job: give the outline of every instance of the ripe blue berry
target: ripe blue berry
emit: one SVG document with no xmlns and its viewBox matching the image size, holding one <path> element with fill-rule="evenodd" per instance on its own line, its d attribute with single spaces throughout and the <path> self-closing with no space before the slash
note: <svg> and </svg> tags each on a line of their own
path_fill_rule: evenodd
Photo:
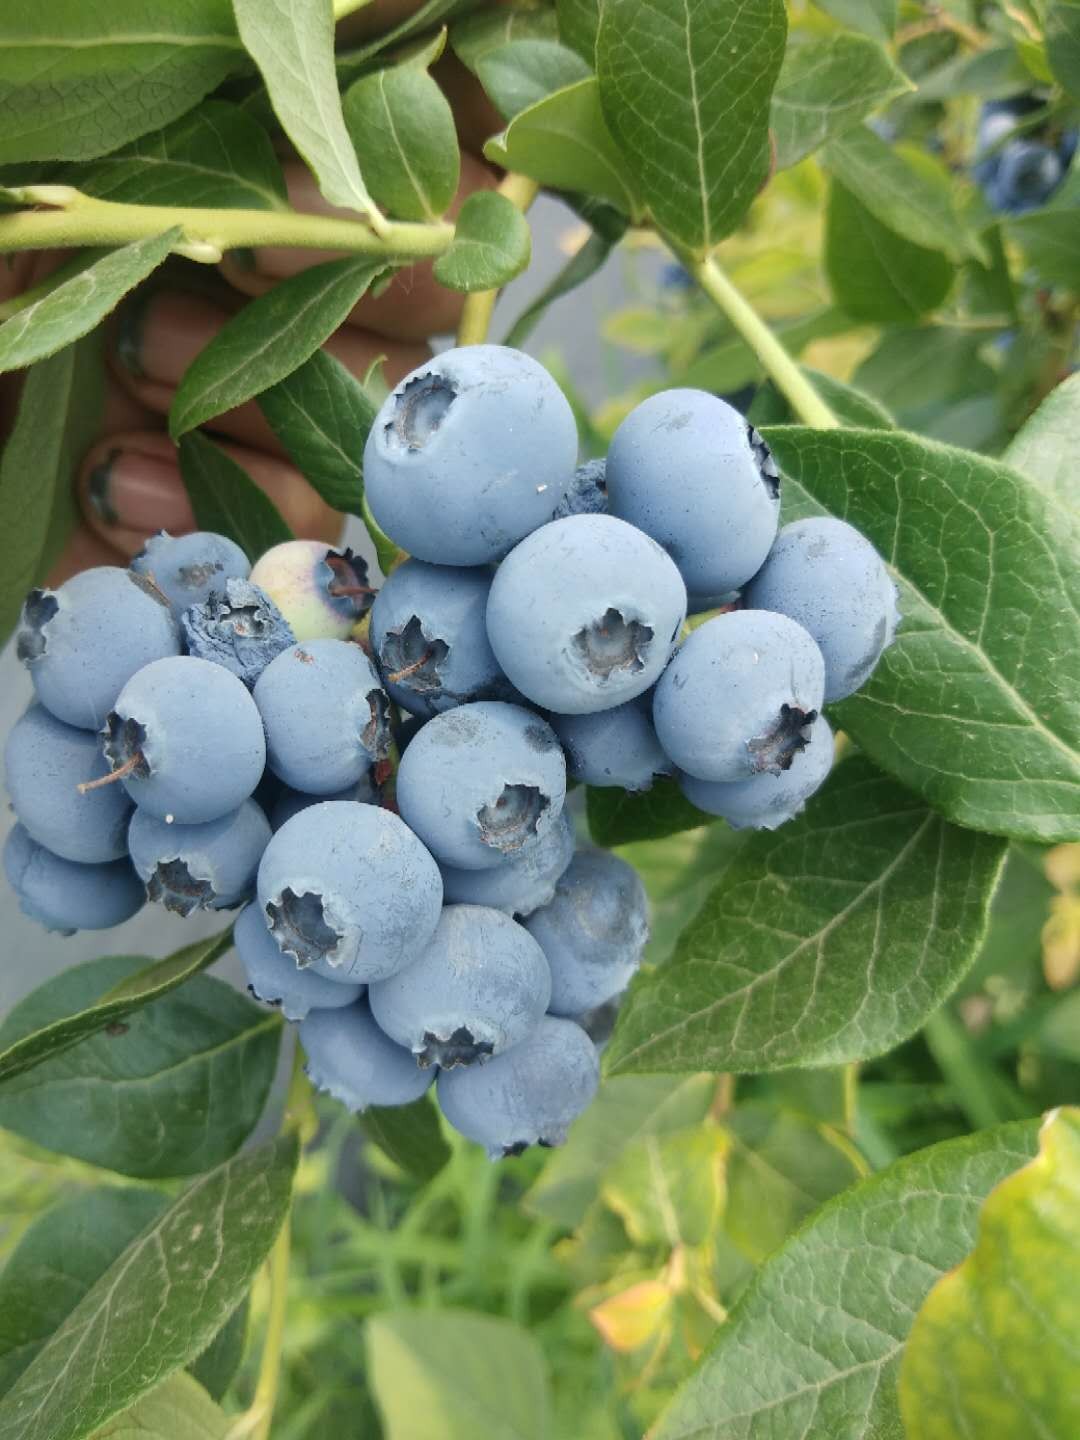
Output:
<svg viewBox="0 0 1080 1440">
<path fill-rule="evenodd" d="M 190 654 L 221 665 L 251 688 L 270 661 L 296 641 L 293 632 L 268 594 L 246 579 L 229 579 L 203 602 L 190 608 L 180 619 Z"/>
<path fill-rule="evenodd" d="M 765 772 L 780 774 L 809 739 L 809 728 L 823 703 L 825 667 L 821 652 L 808 632 L 786 616 L 759 610 L 743 610 L 717 616 L 699 627 L 684 641 L 656 688 L 653 713 L 657 734 L 664 751 L 679 769 L 704 780 L 735 781 Z"/>
<path fill-rule="evenodd" d="M 560 519 L 579 514 L 602 514 L 608 511 L 608 501 L 606 479 L 606 462 L 603 458 L 586 461 L 576 469 L 566 493 L 553 512 L 551 519 Z"/>
<path fill-rule="evenodd" d="M 778 612 L 794 620 L 813 637 L 825 661 L 825 701 L 835 701 L 853 693 L 864 684 L 887 646 L 892 642 L 899 620 L 896 588 L 876 550 L 860 532 L 837 518 L 819 517 L 795 521 L 782 529 L 766 562 L 743 594 L 747 608 Z"/>
<path fill-rule="evenodd" d="M 449 1068 L 496 1056 L 527 1037 L 544 1015 L 551 992 L 551 978 L 542 949 L 523 927 L 499 910 L 473 905 L 445 906 L 434 935 L 420 956 L 404 969 L 370 986 L 369 1000 L 373 1016 L 384 1033 L 416 1055 L 419 1065 Z"/>
<path fill-rule="evenodd" d="M 614 708 L 585 715 L 551 716 L 551 723 L 565 750 L 569 775 L 578 782 L 599 787 L 618 787 L 634 792 L 649 790 L 656 776 L 672 774 L 673 766 L 661 749 L 652 720 L 652 698 L 646 695 Z"/>
<path fill-rule="evenodd" d="M 599 1067 L 595 1048 L 582 1028 L 570 1020 L 545 1015 L 526 1040 L 484 1064 L 443 1071 L 438 1080 L 438 1100 L 448 1122 L 469 1139 L 483 1145 L 491 1159 L 517 1154 L 530 1145 L 556 1146 L 565 1142 L 570 1124 L 588 1107 L 599 1085 Z"/>
<path fill-rule="evenodd" d="M 313 805 L 329 801 L 350 801 L 378 805 L 381 798 L 380 787 L 375 783 L 373 771 L 368 770 L 356 784 L 327 795 L 313 795 L 283 787 L 273 803 L 269 816 L 272 830 L 276 831 L 290 818 Z"/>
<path fill-rule="evenodd" d="M 17 823 L 6 840 L 3 857 L 5 875 L 18 900 L 22 912 L 48 929 L 68 936 L 80 930 L 106 929 L 124 922 L 140 910 L 145 898 L 143 885 L 126 859 L 99 864 L 81 864 L 61 858 L 34 841 L 23 826 Z"/>
<path fill-rule="evenodd" d="M 499 702 L 480 702 L 453 709 L 428 721 L 414 737 L 402 757 L 395 787 L 400 814 L 441 863 L 468 869 L 493 868 L 538 844 L 558 821 L 565 799 L 565 761 L 555 734 L 544 720 L 523 708 Z"/>
<path fill-rule="evenodd" d="M 307 1058 L 306 1072 L 318 1090 L 328 1093 L 355 1113 L 373 1106 L 385 1107 L 406 1105 L 420 1099 L 432 1085 L 435 1071 L 421 1069 L 410 1052 L 394 1044 L 377 1026 L 364 999 L 344 1009 L 313 1009 L 301 1023 L 299 1037 Z"/>
<path fill-rule="evenodd" d="M 244 968 L 249 991 L 259 1001 L 279 1008 L 288 1021 L 301 1021 L 313 1010 L 342 1008 L 354 1004 L 364 994 L 364 987 L 356 983 L 343 983 L 323 976 L 310 969 L 301 970 L 294 959 L 281 951 L 269 931 L 258 905 L 248 905 L 235 921 L 234 934 L 235 948 Z"/>
<path fill-rule="evenodd" d="M 565 809 L 557 822 L 536 845 L 493 869 L 471 870 L 441 865 L 445 901 L 490 907 L 518 917 L 527 916 L 554 896 L 556 883 L 572 858 L 575 842 L 575 828 L 571 815 Z"/>
<path fill-rule="evenodd" d="M 272 771 L 291 788 L 310 794 L 329 794 L 357 784 L 377 759 L 385 758 L 389 747 L 388 699 L 373 665 L 358 645 L 343 640 L 325 639 L 296 644 L 276 657 L 258 678 L 253 694 L 266 731 L 268 763 Z"/>
<path fill-rule="evenodd" d="M 779 517 L 779 472 L 764 441 L 737 410 L 718 397 L 693 389 L 673 389 L 651 396 L 633 410 L 615 431 L 606 461 L 610 512 L 647 532 L 665 548 L 680 570 L 690 593 L 712 596 L 740 588 L 761 566 L 776 534 Z"/>
<path fill-rule="evenodd" d="M 162 531 L 150 538 L 131 562 L 131 569 L 151 580 L 168 600 L 177 619 L 190 607 L 204 603 L 212 592 L 221 592 L 229 579 L 246 579 L 251 568 L 244 552 L 231 539 L 212 532 L 196 532 L 177 537 Z"/>
<path fill-rule="evenodd" d="M 124 857 L 127 852 L 127 829 L 133 803 L 120 786 L 111 785 L 83 794 L 76 787 L 82 782 L 99 778 L 109 773 L 98 735 L 64 724 L 38 703 L 33 703 L 12 728 L 5 747 L 5 780 L 12 807 L 32 838 L 65 859 L 82 863 L 100 863 Z"/>
<path fill-rule="evenodd" d="M 291 817 L 272 837 L 260 863 L 257 886 L 259 903 L 278 946 L 302 968 L 313 966 L 325 977 L 364 982 L 386 978 L 416 958 L 433 935 L 442 905 L 442 884 L 437 865 L 422 843 L 397 816 L 371 805 L 336 801 L 316 804 Z"/>
<path fill-rule="evenodd" d="M 487 625 L 492 647 L 504 672 L 521 693 L 539 706 L 564 714 L 579 714 L 611 708 L 643 693 L 654 684 L 668 660 L 686 613 L 686 591 L 676 566 L 654 541 L 628 524 L 606 515 L 580 515 L 549 523 L 520 543 L 498 569 L 488 602 Z"/>
<path fill-rule="evenodd" d="M 430 565 L 412 558 L 393 570 L 376 597 L 371 616 L 371 642 L 389 695 L 409 713 L 426 718 L 460 704 L 483 699 L 511 700 L 516 697 L 493 654 L 486 630 L 486 609 L 493 573 L 485 567 L 469 568 Z"/>
<path fill-rule="evenodd" d="M 170 823 L 199 824 L 215 820 L 240 806 L 253 792 L 262 777 L 266 754 L 262 722 L 250 693 L 238 679 L 222 667 L 194 657 L 174 657 L 153 662 L 136 673 L 122 689 L 105 721 L 104 751 L 114 773 L 123 770 L 122 785 L 139 807 Z"/>
<path fill-rule="evenodd" d="M 779 774 L 763 773 L 744 780 L 732 782 L 709 782 L 684 774 L 679 775 L 679 784 L 688 800 L 706 813 L 722 817 L 735 830 L 748 828 L 774 830 L 798 814 L 827 777 L 833 764 L 834 748 L 832 731 L 826 719 L 819 715 L 810 726 L 807 744 L 794 754 L 790 766 Z"/>
<path fill-rule="evenodd" d="M 262 810 L 254 800 L 247 799 L 237 809 L 216 820 L 199 825 L 169 824 L 140 809 L 132 817 L 129 832 L 131 862 L 146 885 L 147 899 L 161 903 L 172 912 L 185 917 L 198 909 L 220 910 L 236 906 L 253 895 L 257 868 L 272 831 Z"/>
<path fill-rule="evenodd" d="M 371 605 L 375 591 L 370 587 L 366 562 L 348 549 L 337 549 L 315 540 L 295 540 L 275 546 L 260 557 L 252 568 L 250 581 L 268 594 L 298 641 L 331 638 L 345 639 Z"/>
<path fill-rule="evenodd" d="M 98 567 L 78 573 L 56 590 L 38 589 L 31 591 L 25 603 L 16 643 L 18 657 L 28 666 L 38 699 L 59 719 L 80 728 L 99 730 L 122 687 L 138 669 L 162 657 L 180 655 L 182 639 L 168 603 L 144 577 L 118 567 Z"/>
<path fill-rule="evenodd" d="M 570 483 L 576 462 L 577 437 L 573 411 L 551 376 L 534 360 L 519 351 L 495 345 L 477 345 L 446 351 L 409 374 L 383 403 L 370 432 L 364 454 L 365 494 L 376 522 L 396 543 L 415 557 L 436 564 L 476 566 L 503 557 L 521 537 L 548 521 Z"/>
<path fill-rule="evenodd" d="M 577 853 L 558 883 L 553 901 L 530 915 L 524 926 L 544 951 L 551 971 L 551 1014 L 575 1017 L 590 1011 L 623 992 L 639 965 L 648 936 L 648 904 L 644 887 L 635 869 L 609 852 L 588 850 Z"/>
</svg>

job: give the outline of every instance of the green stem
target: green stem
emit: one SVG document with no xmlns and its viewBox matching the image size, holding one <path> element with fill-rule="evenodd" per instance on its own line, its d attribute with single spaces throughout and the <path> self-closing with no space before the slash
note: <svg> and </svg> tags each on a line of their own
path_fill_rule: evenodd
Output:
<svg viewBox="0 0 1080 1440">
<path fill-rule="evenodd" d="M 253 1440 L 269 1440 L 279 1386 L 286 1316 L 291 1241 L 290 1218 L 287 1215 L 269 1258 L 270 1297 L 266 1331 L 255 1393 L 249 1412 L 254 1422 Z"/>
<path fill-rule="evenodd" d="M 839 428 L 839 421 L 777 337 L 726 275 L 714 258 L 698 259 L 676 247 L 671 247 L 708 297 L 727 318 L 741 337 L 754 352 L 765 371 L 788 401 L 799 420 L 811 427 L 821 429 Z"/>
<path fill-rule="evenodd" d="M 382 234 L 376 234 L 366 222 L 289 211 L 198 208 L 123 204 L 89 197 L 67 186 L 26 186 L 22 192 L 27 202 L 45 207 L 0 214 L 0 252 L 85 246 L 117 246 L 160 234 L 176 225 L 183 229 L 185 254 L 212 262 L 228 249 L 267 245 L 307 249 L 326 249 L 405 260 L 443 254 L 453 238 L 453 226 L 445 223 L 421 224 L 387 222 Z"/>
<path fill-rule="evenodd" d="M 484 343 L 487 339 L 499 289 L 471 293 L 466 298 L 457 335 L 458 346 Z M 506 196 L 523 214 L 529 209 L 539 191 L 538 183 L 520 174 L 508 173 L 498 188 L 500 193 Z"/>
</svg>

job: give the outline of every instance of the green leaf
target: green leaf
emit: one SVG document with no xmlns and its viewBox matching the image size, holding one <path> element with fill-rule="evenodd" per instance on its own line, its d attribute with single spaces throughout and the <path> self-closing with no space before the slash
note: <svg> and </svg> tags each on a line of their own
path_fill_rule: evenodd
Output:
<svg viewBox="0 0 1080 1440">
<path fill-rule="evenodd" d="M 1002 457 L 1004 462 L 1053 495 L 1060 501 L 1075 508 L 1080 502 L 1076 481 L 1076 457 L 1080 450 L 1080 374 L 1074 374 L 1057 386 L 1046 398 L 1016 436 Z"/>
<path fill-rule="evenodd" d="M 594 230 L 586 242 L 570 259 L 541 293 L 517 318 L 507 335 L 504 343 L 513 347 L 522 347 L 552 303 L 581 285 L 602 267 L 618 240 Z M 620 216 L 620 229 L 626 229 Z"/>
<path fill-rule="evenodd" d="M 649 1071 L 765 1071 L 797 1065 L 835 1065 L 880 1054 L 914 1032 L 955 987 L 977 953 L 1006 848 L 1001 841 L 952 826 L 859 756 L 842 763 L 800 816 L 776 832 L 757 832 L 731 854 L 705 904 L 683 932 L 671 961 L 635 977 L 603 1060 L 608 1074 Z"/>
<path fill-rule="evenodd" d="M 768 136 L 770 100 L 784 54 L 787 15 L 780 0 L 603 0 L 597 46 L 597 70 L 604 116 L 659 228 L 696 253 L 703 254 L 737 227 L 768 175 L 770 161 Z"/>
<path fill-rule="evenodd" d="M 556 8 L 559 36 L 562 42 L 579 53 L 592 68 L 596 66 L 596 47 L 599 25 L 600 0 L 556 0 Z"/>
<path fill-rule="evenodd" d="M 377 408 L 367 391 L 343 365 L 326 351 L 318 350 L 299 369 L 258 396 L 258 404 L 275 435 L 313 488 L 335 509 L 361 517 L 363 497 L 362 463 L 364 448 Z"/>
<path fill-rule="evenodd" d="M 843 382 L 830 375 L 806 366 L 800 366 L 802 370 L 844 425 L 857 428 L 880 429 L 896 429 L 896 421 L 886 408 L 876 398 L 854 385 Z M 792 422 L 791 406 L 771 381 L 759 388 L 747 416 L 748 421 L 756 427 Z"/>
<path fill-rule="evenodd" d="M 900 1405 L 907 1434 L 926 1440 L 964 1440 L 976 1433 L 983 1440 L 1010 1440 L 1022 1434 L 1063 1440 L 1080 1432 L 1080 1391 L 1076 1383 L 1076 1338 L 1080 1317 L 1080 1110 L 1070 1108 L 1053 1112 L 1040 1130 L 1040 1155 L 992 1190 L 980 1214 L 974 1252 L 957 1268 L 937 1281 L 916 1317 L 904 1353 L 900 1379 Z"/>
<path fill-rule="evenodd" d="M 919 1151 L 829 1201 L 764 1264 L 689 1380 L 680 1389 L 650 1433 L 654 1440 L 775 1440 L 803 1435 L 838 1440 L 902 1440 L 895 1383 L 911 1318 L 937 1277 L 959 1262 L 973 1243 L 979 1206 L 991 1189 L 1032 1155 L 1037 1138 L 1034 1124 L 1014 1124 Z"/>
<path fill-rule="evenodd" d="M 281 1017 L 258 1007 L 220 980 L 197 974 L 183 986 L 7 1081 L 0 1088 L 0 1125 L 48 1149 L 138 1178 L 163 1178 L 194 1174 L 233 1154 L 250 1134 L 260 1117 L 273 1079 L 282 1031 Z M 139 974 L 144 962 L 134 957 L 108 956 L 78 965 L 46 982 L 12 1010 L 0 1029 L 0 1044 L 5 1050 L 13 1042 L 96 1005 L 123 982 Z"/>
<path fill-rule="evenodd" d="M 1080 834 L 1080 716 L 1072 698 L 1080 687 L 1080 653 L 1074 641 L 1080 581 L 1078 521 L 1053 500 L 1000 463 L 897 432 L 771 430 L 767 434 L 786 479 L 786 516 L 832 512 L 863 530 L 889 562 L 899 582 L 902 622 L 898 636 L 863 691 L 834 707 L 836 719 L 872 758 L 957 823 L 1022 839 L 1069 840 Z"/>
<path fill-rule="evenodd" d="M 957 262 L 969 256 L 984 262 L 988 259 L 979 237 L 964 223 L 957 211 L 948 172 L 938 160 L 909 146 L 890 146 L 865 126 L 859 126 L 830 141 L 821 154 L 825 165 L 882 224 L 917 245 L 944 252 Z"/>
<path fill-rule="evenodd" d="M 463 18 L 453 26 L 450 36 L 450 45 L 455 55 L 464 65 L 475 73 L 479 61 L 486 55 L 510 43 L 525 40 L 544 40 L 557 41 L 559 37 L 558 21 L 555 12 L 549 9 L 514 9 L 502 7 L 494 11 L 485 11 Z"/>
<path fill-rule="evenodd" d="M 882 402 L 906 429 L 920 429 L 933 424 L 944 408 L 991 392 L 996 382 L 994 372 L 979 357 L 979 349 L 986 339 L 977 332 L 927 325 L 920 328 L 888 331 L 877 348 L 857 368 L 852 379 L 859 388 Z"/>
<path fill-rule="evenodd" d="M 553 1153 L 525 1198 L 525 1208 L 566 1228 L 576 1228 L 598 1196 L 604 1179 L 626 1150 L 649 1136 L 663 1136 L 702 1123 L 716 1094 L 715 1076 L 698 1075 L 688 1078 L 674 1078 L 667 1076 L 634 1076 L 604 1081 L 594 1102 L 573 1127 L 566 1145 Z"/>
<path fill-rule="evenodd" d="M 528 176 L 554 190 L 580 191 L 609 201 L 624 214 L 634 215 L 639 211 L 632 174 L 614 142 L 601 112 L 597 80 L 589 77 L 552 94 L 517 115 L 502 134 L 485 143 L 484 156 L 503 167 Z"/>
<path fill-rule="evenodd" d="M 6 1393 L 84 1296 L 143 1229 L 156 1219 L 168 1203 L 165 1196 L 154 1190 L 129 1187 L 109 1187 L 81 1192 L 41 1214 L 25 1232 L 0 1275 L 0 1396 Z"/>
<path fill-rule="evenodd" d="M 896 27 L 898 0 L 814 0 L 818 7 L 844 25 L 884 41 L 891 40 Z"/>
<path fill-rule="evenodd" d="M 586 792 L 589 832 L 596 845 L 608 848 L 637 841 L 658 839 L 714 823 L 714 818 L 699 810 L 687 800 L 674 779 L 659 776 L 648 791 L 630 792 L 615 788 L 588 788 Z"/>
<path fill-rule="evenodd" d="M 178 226 L 159 235 L 112 251 L 0 325 L 0 373 L 23 368 L 57 352 L 94 329 L 130 290 L 160 265 L 183 234 Z"/>
<path fill-rule="evenodd" d="M 328 202 L 375 217 L 378 212 L 365 184 L 343 117 L 334 60 L 334 21 L 331 0 L 232 0 L 236 22 L 243 44 L 262 74 L 275 112 L 286 133 L 317 178 L 321 192 Z"/>
<path fill-rule="evenodd" d="M 365 1325 L 368 1376 L 383 1420 L 385 1440 L 473 1440 L 480 1433 L 488 1440 L 547 1440 L 550 1435 L 550 1400 L 546 1367 L 538 1342 L 528 1332 L 505 1319 L 453 1310 L 429 1311 L 415 1310 L 375 1314 Z"/>
<path fill-rule="evenodd" d="M 191 1375 L 178 1371 L 94 1434 L 93 1440 L 228 1440 L 235 1430 L 236 1419 L 225 1414 Z"/>
<path fill-rule="evenodd" d="M 92 1434 L 170 1374 L 200 1355 L 245 1295 L 287 1215 L 299 1147 L 291 1134 L 244 1153 L 195 1180 L 125 1251 L 99 1279 L 50 1338 L 0 1404 L 0 1440 L 78 1440 Z M 188 1391 L 196 1382 L 180 1381 Z"/>
<path fill-rule="evenodd" d="M 956 272 L 948 259 L 939 252 L 914 244 L 883 224 L 838 180 L 831 184 L 826 221 L 825 265 L 834 299 L 853 320 L 873 324 L 910 323 L 941 304 L 950 290 Z"/>
<path fill-rule="evenodd" d="M 86 4 L 84 0 L 6 0 L 0 15 L 0 162 L 51 159 L 84 159 L 103 154 L 173 120 L 197 103 L 244 60 L 227 0 L 111 0 L 107 7 Z"/>
<path fill-rule="evenodd" d="M 240 1368 L 246 1344 L 251 1296 L 247 1296 L 232 1314 L 207 1347 L 188 1367 L 189 1372 L 213 1400 L 220 1401 L 229 1389 Z"/>
<path fill-rule="evenodd" d="M 346 258 L 319 264 L 287 278 L 237 312 L 199 353 L 182 377 L 169 412 L 170 431 L 174 438 L 250 399 L 299 368 L 340 325 L 386 267 L 381 260 Z"/>
<path fill-rule="evenodd" d="M 679 385 L 713 390 L 722 393 L 733 391 L 761 377 L 763 373 L 760 362 L 744 340 L 736 335 L 729 335 L 721 344 L 705 350 L 677 375 Z M 791 355 L 797 355 L 814 340 L 823 339 L 850 332 L 851 320 L 839 309 L 831 305 L 796 318 L 778 321 L 773 328 Z"/>
<path fill-rule="evenodd" d="M 1031 77 L 1013 46 L 992 46 L 974 53 L 962 52 L 918 79 L 919 103 L 954 100 L 959 96 L 969 94 L 984 99 L 1010 98 L 1030 89 Z"/>
<path fill-rule="evenodd" d="M 231 928 L 212 937 L 189 944 L 161 961 L 131 960 L 141 967 L 84 1009 L 59 1016 L 40 1028 L 30 1031 L 0 1050 L 0 1084 L 59 1054 L 93 1034 L 119 1021 L 138 1008 L 162 997 L 217 961 L 232 945 Z"/>
<path fill-rule="evenodd" d="M 239 464 L 201 433 L 193 432 L 182 437 L 179 447 L 179 460 L 182 478 L 199 527 L 232 538 L 253 561 L 275 545 L 293 539 L 293 533 L 272 502 Z"/>
<path fill-rule="evenodd" d="M 239 106 L 211 99 L 175 123 L 95 161 L 63 168 L 58 179 L 98 198 L 129 204 L 281 210 L 288 206 L 282 170 L 266 130 Z"/>
<path fill-rule="evenodd" d="M 1046 56 L 1055 79 L 1074 98 L 1080 97 L 1080 0 L 1051 0 L 1046 18 L 1045 35 Z"/>
<path fill-rule="evenodd" d="M 486 52 L 476 62 L 476 73 L 487 95 L 506 121 L 556 91 L 590 76 L 589 66 L 575 51 L 551 39 L 520 39 Z"/>
<path fill-rule="evenodd" d="M 31 368 L 22 387 L 15 422 L 0 460 L 0 642 L 6 640 L 16 624 L 26 592 L 41 577 L 49 552 L 57 552 L 75 520 L 71 488 L 75 469 L 98 431 L 104 392 L 104 370 L 97 336 L 90 336 Z M 28 475 L 34 476 L 34 485 L 26 484 Z"/>
<path fill-rule="evenodd" d="M 343 110 L 346 127 L 357 154 L 361 157 L 368 186 L 376 201 L 392 214 L 405 220 L 433 221 L 441 217 L 455 196 L 459 180 L 460 158 L 453 113 L 441 90 L 425 69 L 403 64 L 387 67 L 358 80 L 343 96 Z"/>
<path fill-rule="evenodd" d="M 454 238 L 449 249 L 434 261 L 433 273 L 439 283 L 453 290 L 468 292 L 497 289 L 527 268 L 531 254 L 531 234 L 524 216 L 508 197 L 493 191 L 477 191 L 467 198 L 457 218 Z"/>
<path fill-rule="evenodd" d="M 426 34 L 458 16 L 466 14 L 475 8 L 476 0 L 427 0 L 397 25 L 378 34 L 364 45 L 340 56 L 337 62 L 338 81 L 343 88 L 369 69 L 372 59 L 388 50 L 398 50 L 408 42 Z"/>
<path fill-rule="evenodd" d="M 710 1123 L 661 1135 L 650 1134 L 626 1147 L 607 1172 L 601 1193 L 604 1204 L 619 1215 L 634 1245 L 641 1247 L 661 1246 L 670 1251 L 681 1245 L 701 1246 L 716 1226 L 724 1201 L 724 1162 L 730 1145 L 723 1131 Z"/>
<path fill-rule="evenodd" d="M 442 1134 L 437 1111 L 428 1095 L 411 1104 L 397 1107 L 372 1107 L 359 1116 L 359 1124 L 367 1139 L 378 1146 L 392 1161 L 413 1178 L 423 1184 L 439 1173 L 450 1159 L 451 1152 Z"/>
<path fill-rule="evenodd" d="M 776 148 L 776 166 L 781 169 L 791 166 L 862 120 L 876 108 L 914 88 L 879 43 L 859 35 L 841 32 L 808 40 L 787 50 L 772 99 L 771 122 Z"/>
<path fill-rule="evenodd" d="M 1008 220 L 1005 226 L 1007 234 L 1022 250 L 1027 260 L 1042 282 L 1057 284 L 1075 291 L 1080 289 L 1080 248 L 1076 241 L 1078 221 L 1080 217 L 1080 172 L 1074 172 L 1077 178 L 1072 184 L 1067 180 L 1065 186 L 1047 206 Z"/>
</svg>

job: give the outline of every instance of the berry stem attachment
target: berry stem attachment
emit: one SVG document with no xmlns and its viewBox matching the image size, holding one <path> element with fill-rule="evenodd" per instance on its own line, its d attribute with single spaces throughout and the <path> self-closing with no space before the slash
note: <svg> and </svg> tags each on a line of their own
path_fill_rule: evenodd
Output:
<svg viewBox="0 0 1080 1440">
<path fill-rule="evenodd" d="M 386 680 L 391 683 L 397 683 L 412 676 L 420 670 L 433 658 L 434 652 L 430 648 L 414 662 L 386 676 Z"/>
<path fill-rule="evenodd" d="M 713 257 L 697 258 L 673 245 L 674 252 L 708 297 L 726 317 L 757 357 L 766 372 L 789 402 L 799 421 L 813 428 L 824 429 L 838 428 L 840 423 L 833 411 L 821 397 L 780 341 L 728 277 Z"/>
<path fill-rule="evenodd" d="M 484 343 L 487 338 L 495 305 L 499 294 L 499 289 L 472 292 L 466 298 L 457 335 L 458 346 Z M 527 212 L 538 194 L 539 186 L 535 181 L 525 176 L 509 172 L 498 187 L 499 193 L 507 197 L 523 213 Z"/>
<path fill-rule="evenodd" d="M 107 774 L 92 781 L 78 783 L 76 788 L 81 795 L 121 780 L 134 773 L 144 762 L 141 752 L 137 752 L 120 766 L 112 770 Z"/>
</svg>

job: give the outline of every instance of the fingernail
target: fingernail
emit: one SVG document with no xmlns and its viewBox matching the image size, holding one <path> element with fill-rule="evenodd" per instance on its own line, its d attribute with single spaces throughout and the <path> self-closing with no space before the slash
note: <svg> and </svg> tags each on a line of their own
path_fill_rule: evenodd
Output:
<svg viewBox="0 0 1080 1440">
<path fill-rule="evenodd" d="M 121 315 L 116 341 L 117 356 L 132 374 L 140 378 L 170 385 L 177 384 L 187 368 L 227 319 L 227 313 L 205 297 L 195 294 L 160 290 L 143 297 L 135 296 L 130 308 Z"/>
<path fill-rule="evenodd" d="M 167 460 L 140 452 L 115 449 L 88 475 L 87 488 L 90 504 L 104 524 L 151 533 L 161 529 L 180 531 L 193 527 L 194 517 L 176 465 Z"/>
<path fill-rule="evenodd" d="M 243 246 L 231 249 L 228 253 L 228 261 L 239 270 L 246 272 L 252 272 L 256 267 L 256 257 L 254 248 Z"/>
<path fill-rule="evenodd" d="M 118 359 L 132 375 L 141 378 L 145 375 L 141 360 L 142 341 L 147 311 L 151 296 L 150 291 L 137 289 L 122 302 L 116 313 L 114 346 Z"/>
</svg>

